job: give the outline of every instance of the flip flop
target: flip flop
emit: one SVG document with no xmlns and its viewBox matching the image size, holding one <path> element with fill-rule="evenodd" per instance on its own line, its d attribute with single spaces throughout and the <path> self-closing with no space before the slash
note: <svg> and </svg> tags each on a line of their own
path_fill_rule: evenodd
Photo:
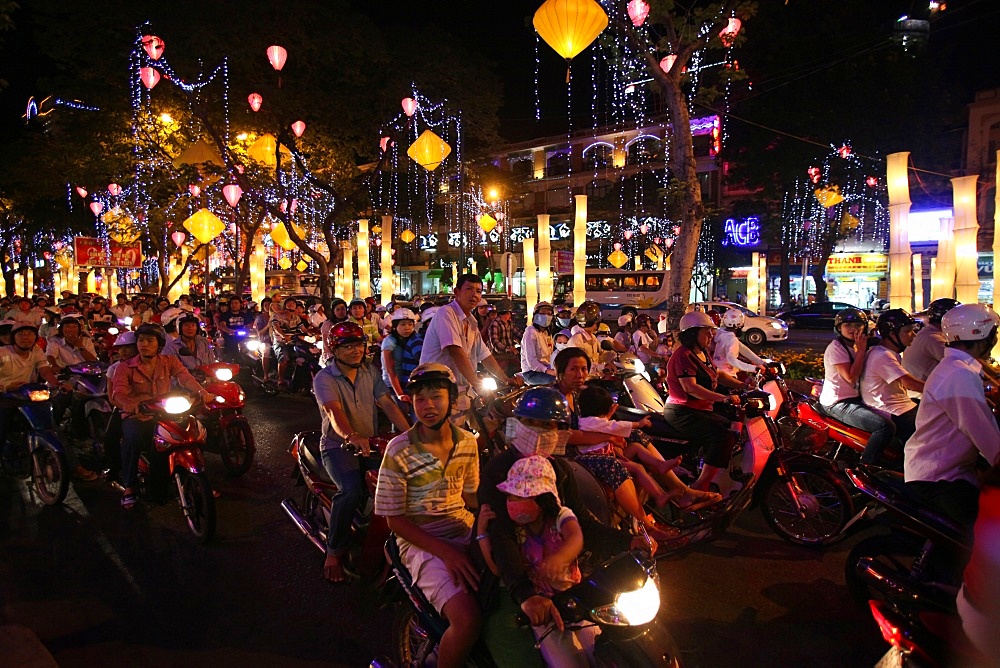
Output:
<svg viewBox="0 0 1000 668">
<path fill-rule="evenodd" d="M 721 503 L 723 499 L 722 495 L 717 493 L 691 489 L 679 497 L 674 497 L 669 502 L 678 510 L 684 512 L 692 512 Z M 678 498 L 690 497 L 690 501 L 685 504 L 681 503 Z"/>
</svg>

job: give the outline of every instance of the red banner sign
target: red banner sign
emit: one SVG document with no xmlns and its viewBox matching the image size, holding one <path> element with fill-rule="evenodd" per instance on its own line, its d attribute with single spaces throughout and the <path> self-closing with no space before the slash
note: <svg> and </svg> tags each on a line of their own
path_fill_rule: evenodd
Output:
<svg viewBox="0 0 1000 668">
<path fill-rule="evenodd" d="M 101 239 L 89 237 L 74 237 L 74 256 L 76 265 L 81 266 L 106 267 L 134 269 L 141 268 L 143 259 L 140 241 L 124 244 L 109 240 L 107 248 Z"/>
<path fill-rule="evenodd" d="M 555 270 L 557 274 L 572 274 L 574 270 L 573 261 L 573 253 L 569 251 L 553 251 Z"/>
</svg>

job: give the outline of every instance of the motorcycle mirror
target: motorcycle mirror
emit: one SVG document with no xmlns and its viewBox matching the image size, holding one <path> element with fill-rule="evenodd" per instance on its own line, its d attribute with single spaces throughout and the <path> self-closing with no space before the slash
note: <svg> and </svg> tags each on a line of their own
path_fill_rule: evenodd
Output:
<svg viewBox="0 0 1000 668">
<path fill-rule="evenodd" d="M 609 340 L 603 340 L 600 345 L 601 349 L 605 351 L 614 351 L 613 343 Z"/>
</svg>

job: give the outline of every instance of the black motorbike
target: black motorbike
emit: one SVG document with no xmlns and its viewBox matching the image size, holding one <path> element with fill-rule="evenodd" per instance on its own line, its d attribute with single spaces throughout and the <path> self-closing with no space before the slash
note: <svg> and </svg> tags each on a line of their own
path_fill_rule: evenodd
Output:
<svg viewBox="0 0 1000 668">
<path fill-rule="evenodd" d="M 14 411 L 7 426 L 7 433 L 0 465 L 7 476 L 28 480 L 42 502 L 47 505 L 55 505 L 63 502 L 68 490 L 70 473 L 64 445 L 55 431 L 50 389 L 41 384 L 26 384 L 16 390 L 0 395 L 0 404 Z"/>
</svg>

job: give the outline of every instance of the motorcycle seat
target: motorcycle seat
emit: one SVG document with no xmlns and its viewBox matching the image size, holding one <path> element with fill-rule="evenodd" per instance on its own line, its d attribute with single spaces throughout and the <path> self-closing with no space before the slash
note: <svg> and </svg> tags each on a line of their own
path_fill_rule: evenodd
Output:
<svg viewBox="0 0 1000 668">
<path fill-rule="evenodd" d="M 322 463 L 320 442 L 321 440 L 321 432 L 315 431 L 310 431 L 299 434 L 300 449 L 301 455 L 307 466 L 317 477 L 322 482 L 329 485 L 335 485 Z"/>
<path fill-rule="evenodd" d="M 866 443 L 870 436 L 869 432 L 850 426 L 831 415 L 826 411 L 824 406 L 817 401 L 811 401 L 810 404 L 818 414 L 827 420 L 830 429 L 840 432 L 861 443 Z"/>
</svg>

